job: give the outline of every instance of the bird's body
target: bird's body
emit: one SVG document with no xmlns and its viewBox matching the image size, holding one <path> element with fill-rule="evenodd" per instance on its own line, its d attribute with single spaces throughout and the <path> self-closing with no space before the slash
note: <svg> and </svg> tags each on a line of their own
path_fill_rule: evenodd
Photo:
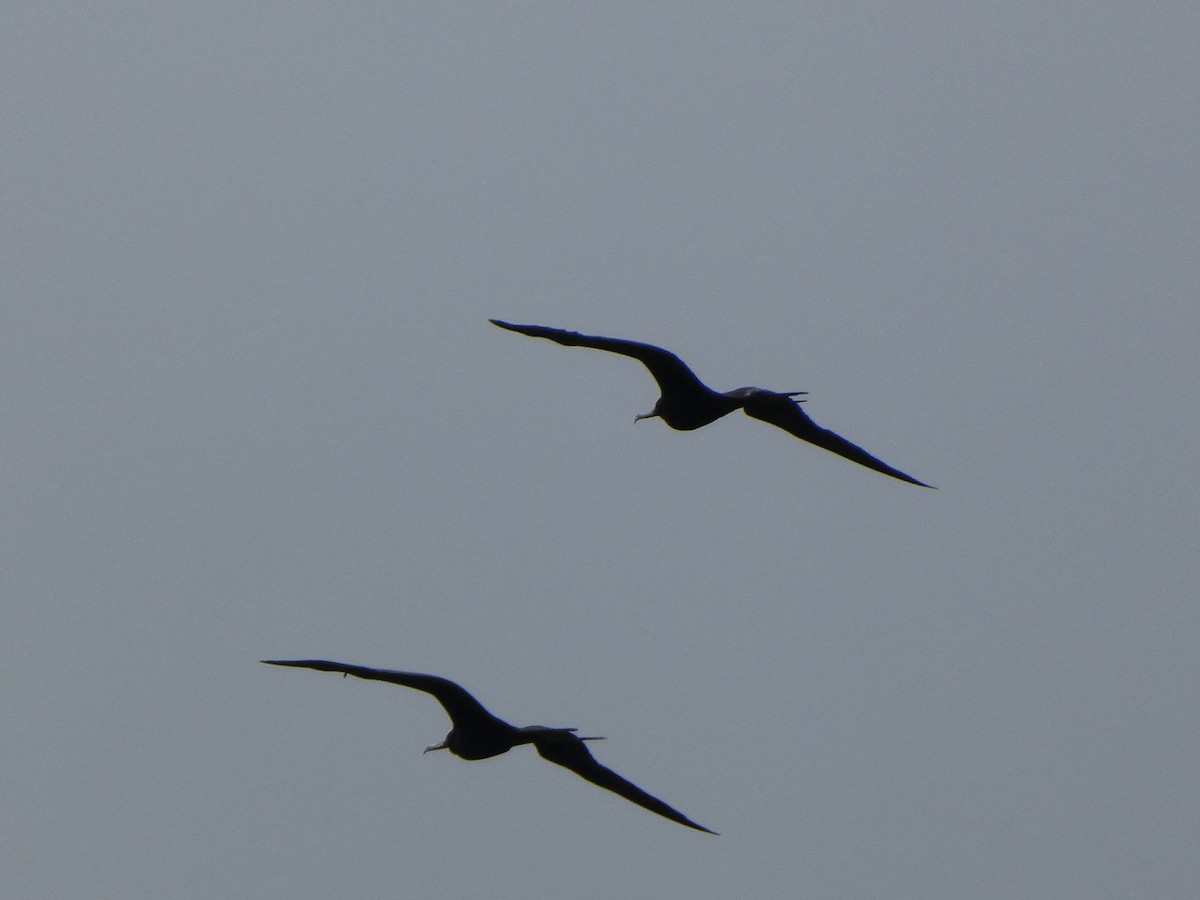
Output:
<svg viewBox="0 0 1200 900">
<path fill-rule="evenodd" d="M 492 323 L 501 328 L 534 337 L 544 338 L 565 346 L 580 346 L 602 350 L 637 359 L 647 368 L 660 387 L 661 396 L 652 411 L 635 419 L 658 417 L 673 429 L 687 431 L 698 429 L 738 409 L 742 409 L 746 415 L 779 427 L 796 437 L 878 472 L 918 486 L 931 487 L 881 461 L 861 448 L 831 431 L 818 426 L 804 412 L 795 399 L 806 391 L 780 392 L 754 387 L 745 387 L 721 393 L 711 389 L 701 382 L 684 362 L 674 354 L 658 346 L 627 340 L 588 335 L 543 326 L 519 325 L 492 319 Z"/>
<path fill-rule="evenodd" d="M 500 755 L 521 744 L 532 744 L 543 758 L 571 770 L 581 777 L 651 811 L 688 827 L 715 834 L 597 762 L 591 755 L 584 742 L 601 738 L 577 736 L 574 728 L 540 726 L 516 727 L 491 714 L 469 693 L 456 683 L 441 677 L 418 673 L 379 669 L 323 660 L 262 660 L 271 665 L 307 668 L 396 684 L 428 693 L 440 702 L 451 719 L 453 727 L 443 742 L 426 748 L 426 752 L 443 748 L 466 760 L 478 760 Z"/>
</svg>

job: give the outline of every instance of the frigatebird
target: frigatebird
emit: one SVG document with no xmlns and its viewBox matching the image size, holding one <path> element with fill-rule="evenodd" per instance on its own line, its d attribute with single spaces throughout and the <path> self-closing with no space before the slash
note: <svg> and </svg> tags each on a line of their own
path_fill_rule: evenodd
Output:
<svg viewBox="0 0 1200 900">
<path fill-rule="evenodd" d="M 661 395 L 651 412 L 636 416 L 636 420 L 658 417 L 673 429 L 687 431 L 698 429 L 738 409 L 749 416 L 779 427 L 796 437 L 878 472 L 918 486 L 932 487 L 890 466 L 834 432 L 819 426 L 806 415 L 795 398 L 805 395 L 806 391 L 778 392 L 755 387 L 744 387 L 722 393 L 714 391 L 703 384 L 685 363 L 673 353 L 654 345 L 627 340 L 588 335 L 544 326 L 514 324 L 495 319 L 489 319 L 498 327 L 530 336 L 544 338 L 565 346 L 580 346 L 607 351 L 636 359 L 647 368 L 660 387 Z"/>
<path fill-rule="evenodd" d="M 415 689 L 430 694 L 441 703 L 452 721 L 452 729 L 441 743 L 427 747 L 424 752 L 445 749 L 466 760 L 478 760 L 500 755 L 520 744 L 532 744 L 543 758 L 572 771 L 589 782 L 615 793 L 646 809 L 685 826 L 712 834 L 717 833 L 698 824 L 596 761 L 584 742 L 603 738 L 576 736 L 576 728 L 536 726 L 516 727 L 492 715 L 474 697 L 458 684 L 438 676 L 402 671 L 384 670 L 323 660 L 261 660 L 265 664 L 307 668 L 391 683 Z"/>
</svg>

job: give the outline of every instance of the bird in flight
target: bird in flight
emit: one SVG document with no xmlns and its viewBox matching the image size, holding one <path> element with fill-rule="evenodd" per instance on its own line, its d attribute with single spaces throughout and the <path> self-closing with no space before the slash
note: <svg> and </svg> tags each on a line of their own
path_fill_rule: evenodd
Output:
<svg viewBox="0 0 1200 900">
<path fill-rule="evenodd" d="M 716 392 L 704 385 L 679 357 L 657 346 L 628 340 L 589 335 L 543 326 L 514 324 L 495 319 L 489 319 L 498 327 L 530 336 L 544 338 L 565 346 L 580 346 L 607 351 L 636 359 L 644 365 L 659 385 L 661 395 L 651 412 L 636 416 L 635 420 L 658 417 L 673 429 L 688 431 L 698 429 L 740 408 L 749 416 L 779 427 L 796 437 L 878 472 L 918 486 L 932 487 L 890 466 L 839 435 L 814 423 L 804 412 L 796 399 L 807 391 L 777 392 L 755 387 L 744 387 L 722 393 Z"/>
<path fill-rule="evenodd" d="M 431 694 L 444 707 L 452 722 L 452 729 L 441 743 L 427 747 L 425 752 L 444 749 L 464 759 L 477 760 L 500 755 L 520 744 L 532 744 L 543 758 L 570 770 L 591 783 L 610 791 L 648 810 L 685 826 L 712 834 L 717 833 L 697 823 L 599 763 L 593 758 L 584 742 L 603 738 L 576 736 L 576 728 L 534 726 L 516 727 L 492 715 L 465 689 L 448 679 L 426 674 L 378 669 L 323 660 L 261 660 L 270 665 L 307 668 L 396 684 Z"/>
</svg>

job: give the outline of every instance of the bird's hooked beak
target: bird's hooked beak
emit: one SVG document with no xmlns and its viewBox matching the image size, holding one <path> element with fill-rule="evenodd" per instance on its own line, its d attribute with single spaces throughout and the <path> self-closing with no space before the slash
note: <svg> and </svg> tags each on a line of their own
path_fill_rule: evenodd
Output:
<svg viewBox="0 0 1200 900">
<path fill-rule="evenodd" d="M 658 417 L 659 413 L 655 411 L 648 412 L 650 413 L 636 415 L 634 419 L 635 423 L 640 420 Z"/>
<path fill-rule="evenodd" d="M 445 740 L 443 742 L 433 745 L 426 747 L 424 751 L 423 750 L 423 755 L 428 753 L 428 752 L 445 749 L 448 749 L 448 744 Z"/>
</svg>

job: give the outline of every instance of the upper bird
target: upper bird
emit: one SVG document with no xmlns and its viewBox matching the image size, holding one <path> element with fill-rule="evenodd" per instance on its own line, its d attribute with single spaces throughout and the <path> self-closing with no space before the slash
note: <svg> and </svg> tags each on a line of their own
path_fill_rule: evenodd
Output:
<svg viewBox="0 0 1200 900">
<path fill-rule="evenodd" d="M 262 660 L 265 664 L 306 668 L 392 683 L 428 693 L 440 702 L 452 721 L 452 728 L 443 742 L 426 748 L 425 752 L 444 749 L 464 759 L 475 760 L 497 756 L 520 744 L 532 744 L 543 758 L 566 768 L 592 783 L 611 791 L 640 806 L 683 825 L 712 834 L 717 833 L 694 822 L 676 810 L 600 764 L 592 757 L 584 742 L 603 738 L 576 736 L 576 728 L 534 726 L 516 727 L 492 715 L 465 689 L 448 679 L 426 674 L 378 669 L 323 660 Z"/>
<path fill-rule="evenodd" d="M 716 392 L 704 385 L 683 361 L 669 351 L 653 345 L 627 340 L 588 335 L 542 326 L 514 324 L 495 319 L 489 320 L 498 327 L 530 336 L 544 338 L 565 346 L 580 346 L 603 350 L 634 358 L 644 364 L 660 387 L 661 395 L 651 412 L 635 417 L 635 421 L 660 416 L 671 428 L 688 431 L 700 428 L 740 408 L 749 416 L 772 424 L 799 438 L 881 473 L 918 486 L 932 487 L 890 466 L 844 438 L 815 424 L 802 410 L 795 399 L 807 391 L 777 392 L 755 387 L 744 387 L 722 393 Z"/>
</svg>

